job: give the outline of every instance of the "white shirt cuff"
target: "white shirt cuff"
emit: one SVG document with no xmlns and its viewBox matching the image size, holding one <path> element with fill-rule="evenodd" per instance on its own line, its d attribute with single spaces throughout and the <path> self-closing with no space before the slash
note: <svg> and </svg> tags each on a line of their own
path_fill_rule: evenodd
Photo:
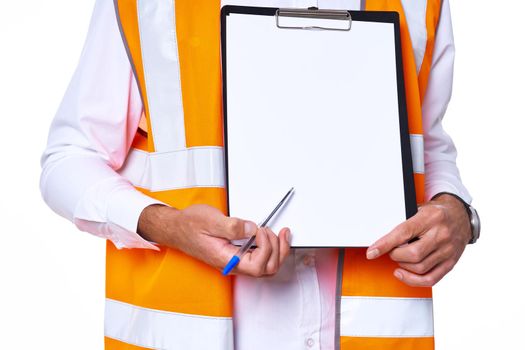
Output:
<svg viewBox="0 0 525 350">
<path fill-rule="evenodd" d="M 137 232 L 139 218 L 143 210 L 147 207 L 154 204 L 165 204 L 134 189 L 133 190 L 119 191 L 111 196 L 108 202 L 107 215 L 107 219 L 113 233 L 113 242 L 117 248 L 145 248 L 159 250 L 154 244 L 143 239 Z"/>
<path fill-rule="evenodd" d="M 118 249 L 127 248 L 137 248 L 159 250 L 153 243 L 145 240 L 137 233 L 137 229 L 139 218 L 143 210 L 147 207 L 154 204 L 165 204 L 136 190 L 128 181 L 120 177 L 113 177 L 104 180 L 96 184 L 87 190 L 75 209 L 74 216 L 74 222 L 80 230 L 111 240 Z"/>
</svg>

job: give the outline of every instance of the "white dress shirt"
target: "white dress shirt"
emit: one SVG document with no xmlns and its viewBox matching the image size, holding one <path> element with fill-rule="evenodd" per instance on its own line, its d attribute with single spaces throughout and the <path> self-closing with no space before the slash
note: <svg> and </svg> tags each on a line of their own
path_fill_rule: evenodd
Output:
<svg viewBox="0 0 525 350">
<path fill-rule="evenodd" d="M 41 191 L 45 200 L 53 210 L 75 223 L 79 229 L 110 240 L 119 248 L 157 248 L 141 238 L 136 232 L 139 215 L 146 206 L 159 202 L 142 194 L 116 172 L 124 163 L 136 131 L 142 112 L 141 99 L 118 28 L 113 3 L 109 0 L 97 0 L 84 49 L 78 66 L 50 129 L 48 144 L 42 159 Z M 333 249 L 295 249 L 286 261 L 277 275 L 271 278 L 257 279 L 237 276 L 234 285 L 234 327 L 236 349 L 332 349 L 334 345 L 335 290 L 337 251 Z M 426 195 L 428 199 L 440 192 L 451 192 L 470 202 L 471 198 L 461 182 L 455 161 L 456 151 L 453 142 L 443 129 L 441 122 L 451 95 L 454 57 L 454 46 L 448 0 L 445 0 L 435 44 L 435 50 L 427 93 L 423 106 L 425 141 Z M 229 4 L 283 7 L 311 7 L 359 10 L 361 0 L 238 0 L 222 2 Z"/>
</svg>

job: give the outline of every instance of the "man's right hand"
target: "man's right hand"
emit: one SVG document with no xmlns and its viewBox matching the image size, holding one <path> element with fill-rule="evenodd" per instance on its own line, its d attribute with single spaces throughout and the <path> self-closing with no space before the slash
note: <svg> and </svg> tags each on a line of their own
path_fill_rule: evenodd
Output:
<svg viewBox="0 0 525 350">
<path fill-rule="evenodd" d="M 183 210 L 178 210 L 164 205 L 152 205 L 145 208 L 139 217 L 138 230 L 139 234 L 146 240 L 179 250 L 218 269 L 222 270 L 239 248 L 231 244 L 231 240 L 248 238 L 255 234 L 257 248 L 245 254 L 233 272 L 234 273 L 258 277 L 266 276 L 275 274 L 290 251 L 290 231 L 287 227 L 280 230 L 279 237 L 268 228 L 258 228 L 255 223 L 237 218 L 231 218 L 224 215 L 216 208 L 206 205 L 193 205 Z"/>
</svg>

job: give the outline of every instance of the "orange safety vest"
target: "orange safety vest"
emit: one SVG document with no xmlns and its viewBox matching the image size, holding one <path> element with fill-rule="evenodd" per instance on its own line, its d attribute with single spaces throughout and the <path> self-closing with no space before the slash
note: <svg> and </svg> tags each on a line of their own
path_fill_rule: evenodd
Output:
<svg viewBox="0 0 525 350">
<path fill-rule="evenodd" d="M 120 174 L 127 178 L 142 192 L 181 210 L 193 204 L 209 204 L 226 213 L 226 196 L 224 182 L 220 41 L 220 0 L 114 0 L 120 29 L 141 94 L 148 133 L 138 132 Z M 184 349 L 233 350 L 232 299 L 232 277 L 223 277 L 220 272 L 174 249 L 160 247 L 160 251 L 137 249 L 119 250 L 107 242 L 105 349 Z M 341 249 L 339 264 L 339 292 L 335 345 L 339 349 L 429 350 L 434 348 L 431 288 L 410 288 L 392 276 L 396 265 L 388 256 L 372 261 L 366 259 L 364 249 Z M 404 75 L 417 197 L 419 204 L 424 200 L 424 178 L 422 106 L 431 66 L 435 34 L 441 10 L 441 1 L 367 0 L 365 10 L 394 11 L 400 13 Z"/>
</svg>

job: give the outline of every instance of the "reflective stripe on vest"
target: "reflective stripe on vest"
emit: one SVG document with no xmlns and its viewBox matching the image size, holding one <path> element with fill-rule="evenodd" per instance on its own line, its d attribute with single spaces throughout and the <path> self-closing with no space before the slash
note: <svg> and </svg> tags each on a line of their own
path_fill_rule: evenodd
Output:
<svg viewBox="0 0 525 350">
<path fill-rule="evenodd" d="M 107 299 L 105 313 L 112 316 L 105 321 L 105 333 L 106 337 L 126 343 L 152 349 L 229 349 L 233 348 L 232 327 L 231 318 L 197 316 L 138 307 L 133 305 Z M 201 328 L 205 322 L 207 336 L 199 336 Z M 178 330 L 185 330 L 184 334 L 179 333 Z"/>
<path fill-rule="evenodd" d="M 147 133 L 138 132 L 125 164 L 119 171 L 142 192 L 180 209 L 193 204 L 205 203 L 226 212 L 224 180 L 220 46 L 220 1 L 198 0 L 114 0 L 121 31 L 142 97 L 145 117 L 141 123 Z M 227 350 L 233 348 L 231 279 L 223 277 L 214 269 L 173 249 L 162 247 L 160 252 L 145 250 L 118 250 L 108 242 L 107 259 L 106 349 L 178 348 Z M 342 349 L 394 349 L 398 350 L 433 349 L 433 332 L 431 288 L 410 288 L 392 276 L 396 265 L 387 256 L 374 261 L 366 260 L 364 249 L 343 249 L 339 269 L 338 323 L 335 342 Z M 440 1 L 415 2 L 406 0 L 367 0 L 366 10 L 396 11 L 400 13 L 403 48 L 404 73 L 414 174 L 418 203 L 424 200 L 424 152 L 421 107 L 430 69 L 434 36 L 440 9 Z"/>
<path fill-rule="evenodd" d="M 126 163 L 119 172 L 136 186 L 154 192 L 186 188 L 203 187 L 225 187 L 223 147 L 210 146 L 208 147 L 195 147 L 169 152 L 158 152 L 152 153 L 137 149 L 132 149 L 128 155 Z M 185 171 L 181 175 L 181 168 Z"/>
<path fill-rule="evenodd" d="M 222 167 L 222 99 L 220 86 L 219 3 L 194 1 L 115 0 L 118 21 L 143 100 L 148 132 L 147 137 L 137 132 L 133 147 L 120 173 L 132 180 L 139 190 L 174 207 L 182 209 L 193 204 L 208 204 L 226 213 L 226 196 L 223 182 L 224 174 Z M 172 349 L 176 348 L 221 350 L 233 348 L 232 298 L 231 278 L 223 278 L 220 272 L 176 250 L 163 247 L 158 251 L 134 249 L 118 250 L 109 242 L 107 248 L 106 297 L 106 349 L 151 348 Z"/>
<path fill-rule="evenodd" d="M 410 287 L 396 279 L 392 274 L 398 266 L 387 255 L 372 261 L 367 260 L 365 256 L 366 249 L 345 249 L 341 251 L 338 272 L 338 289 L 341 295 L 338 304 L 339 338 L 336 344 L 339 349 L 400 350 L 434 350 L 432 299 L 432 288 L 418 288 Z M 400 15 L 400 21 L 405 87 L 415 182 L 418 204 L 424 201 L 424 155 L 422 113 L 421 104 L 425 93 L 426 83 L 430 69 L 426 69 L 432 57 L 435 32 L 440 13 L 441 0 L 428 0 L 424 7 L 426 12 L 424 18 L 422 12 L 423 6 L 421 2 L 394 0 L 367 0 L 364 5 L 368 11 L 397 11 Z M 417 33 L 425 31 L 425 52 L 421 55 L 421 42 L 411 42 L 418 39 Z"/>
</svg>

